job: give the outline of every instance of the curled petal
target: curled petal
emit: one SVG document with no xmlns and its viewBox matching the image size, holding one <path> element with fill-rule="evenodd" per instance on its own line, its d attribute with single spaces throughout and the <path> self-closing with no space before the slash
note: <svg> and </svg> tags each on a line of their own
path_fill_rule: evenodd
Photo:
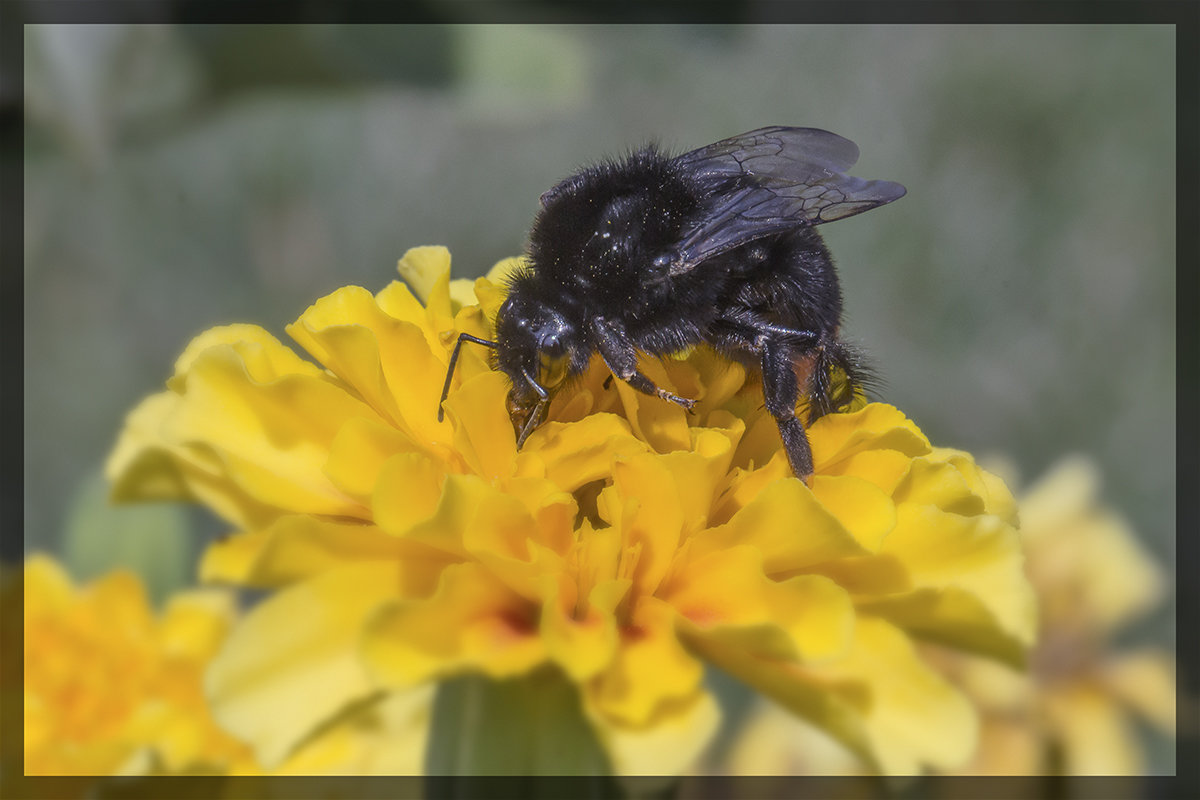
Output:
<svg viewBox="0 0 1200 800">
<path fill-rule="evenodd" d="M 594 414 L 574 423 L 547 422 L 530 436 L 517 460 L 536 457 L 542 465 L 544 476 L 566 491 L 574 491 L 586 483 L 604 478 L 610 472 L 613 459 L 646 451 L 646 444 L 632 435 L 627 422 L 613 414 Z"/>
<path fill-rule="evenodd" d="M 179 500 L 194 500 L 204 503 L 230 524 L 248 527 L 267 524 L 279 514 L 279 510 L 255 498 L 242 487 L 230 481 L 219 458 L 207 447 L 188 446 L 167 438 L 163 431 L 166 422 L 181 401 L 174 392 L 168 391 L 147 397 L 129 415 L 116 444 L 105 465 L 105 474 L 111 485 L 111 497 L 116 502 Z"/>
<path fill-rule="evenodd" d="M 855 615 L 850 596 L 839 586 L 824 576 L 803 574 L 781 582 L 770 580 L 762 571 L 762 557 L 752 546 L 739 546 L 698 559 L 673 576 L 662 596 L 682 615 L 689 637 L 704 637 L 711 645 L 737 648 L 776 658 L 809 661 L 827 659 L 841 655 L 850 644 Z"/>
<path fill-rule="evenodd" d="M 912 422 L 894 407 L 885 404 L 873 403 L 858 411 L 840 414 L 825 415 L 809 428 L 816 472 L 823 474 L 844 474 L 850 460 L 868 453 L 874 454 L 880 451 L 893 451 L 911 458 L 928 453 L 931 449 L 928 440 Z"/>
<path fill-rule="evenodd" d="M 799 480 L 789 479 L 772 482 L 725 524 L 699 533 L 691 539 L 693 557 L 743 544 L 757 548 L 763 556 L 763 569 L 770 575 L 794 572 L 832 560 L 868 554 L 831 512 L 824 508 L 809 489 Z"/>
<path fill-rule="evenodd" d="M 222 346 L 231 347 L 238 355 L 251 379 L 260 383 L 266 383 L 287 375 L 303 375 L 314 378 L 321 374 L 320 368 L 302 359 L 267 331 L 257 325 L 243 324 L 233 324 L 211 328 L 192 339 L 176 361 L 173 376 L 168 382 L 169 387 L 181 393 L 186 386 L 186 378 L 200 355 L 211 348 Z"/>
<path fill-rule="evenodd" d="M 1023 572 L 1019 537 L 1016 530 L 999 518 L 990 515 L 966 517 L 946 512 L 932 506 L 905 505 L 899 509 L 896 527 L 883 544 L 881 554 L 895 559 L 905 572 L 913 589 L 909 592 L 863 599 L 862 605 L 924 636 L 1020 664 L 1036 633 L 1036 600 Z"/>
<path fill-rule="evenodd" d="M 365 289 L 346 287 L 314 303 L 286 330 L 295 340 L 348 385 L 384 420 L 395 426 L 414 442 L 438 452 L 445 452 L 449 445 L 449 429 L 445 422 L 437 422 L 437 410 L 445 368 L 445 356 L 436 334 L 411 321 L 391 317 Z"/>
</svg>

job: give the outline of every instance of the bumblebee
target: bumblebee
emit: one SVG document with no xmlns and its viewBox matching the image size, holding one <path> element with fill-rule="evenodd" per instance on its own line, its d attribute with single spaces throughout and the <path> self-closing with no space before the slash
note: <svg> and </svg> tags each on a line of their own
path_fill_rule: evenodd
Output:
<svg viewBox="0 0 1200 800">
<path fill-rule="evenodd" d="M 845 173 L 858 159 L 858 146 L 841 136 L 815 128 L 773 126 L 754 130 L 672 158 L 652 146 L 583 169 L 545 192 L 530 234 L 526 267 L 515 274 L 495 321 L 495 341 L 461 333 L 450 360 L 441 401 L 447 396 L 461 345 L 469 341 L 494 349 L 493 364 L 512 381 L 508 402 L 520 446 L 545 419 L 552 393 L 583 372 L 597 351 L 613 374 L 637 390 L 692 410 L 695 402 L 656 385 L 636 366 L 639 352 L 662 357 L 702 343 L 760 370 L 766 407 L 776 420 L 793 474 L 807 481 L 814 467 L 806 430 L 794 411 L 802 395 L 808 400 L 808 424 L 850 402 L 865 373 L 857 353 L 839 339 L 843 300 L 834 263 L 815 226 L 858 214 L 902 197 L 906 188 L 895 182 L 856 178 Z"/>
</svg>

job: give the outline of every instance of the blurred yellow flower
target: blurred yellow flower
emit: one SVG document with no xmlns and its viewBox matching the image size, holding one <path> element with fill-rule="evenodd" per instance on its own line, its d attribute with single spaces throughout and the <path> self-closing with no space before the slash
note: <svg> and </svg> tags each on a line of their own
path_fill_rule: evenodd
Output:
<svg viewBox="0 0 1200 800">
<path fill-rule="evenodd" d="M 1159 603 L 1165 591 L 1163 574 L 1125 522 L 1100 504 L 1098 471 L 1091 461 L 1077 455 L 1063 460 L 1026 493 L 1021 501 L 1022 535 L 1026 545 L 1029 574 L 1038 594 L 1042 615 L 1040 640 L 1033 653 L 1029 675 L 1018 675 L 993 664 L 962 658 L 946 659 L 954 676 L 983 710 L 983 743 L 976 758 L 958 771 L 968 774 L 1138 775 L 1146 768 L 1132 716 L 1137 715 L 1167 735 L 1174 736 L 1176 708 L 1174 662 L 1171 654 L 1154 647 L 1120 648 L 1113 637 Z"/>
<path fill-rule="evenodd" d="M 576 685 L 584 711 L 620 774 L 680 774 L 710 740 L 718 722 L 717 706 L 703 679 L 707 661 L 818 724 L 883 771 L 905 772 L 960 763 L 972 752 L 976 725 L 970 704 L 919 659 L 913 640 L 924 637 L 1019 664 L 1033 639 L 1034 603 L 1022 567 L 1013 500 L 1001 482 L 963 453 L 933 448 L 912 422 L 891 406 L 872 404 L 822 418 L 809 431 L 816 467 L 810 487 L 792 477 L 756 380 L 704 347 L 676 359 L 642 361 L 641 367 L 657 384 L 698 400 L 695 416 L 612 381 L 600 362 L 553 401 L 548 419 L 518 453 L 505 402 L 507 382 L 476 350 L 464 350 L 443 423 L 436 414 L 450 348 L 461 331 L 488 338 L 511 259 L 474 283 L 449 280 L 449 255 L 443 248 L 417 248 L 399 266 L 422 299 L 397 281 L 375 295 L 356 287 L 342 288 L 310 307 L 287 331 L 321 366 L 304 361 L 260 328 L 243 324 L 212 329 L 189 344 L 165 390 L 133 411 L 107 467 L 119 499 L 188 498 L 207 503 L 237 530 L 205 554 L 205 578 L 276 590 L 244 619 L 213 666 L 209 682 L 219 720 L 253 744 L 263 764 L 277 763 L 309 731 L 360 698 L 472 672 L 503 680 L 553 666 Z"/>
<path fill-rule="evenodd" d="M 32 556 L 24 567 L 24 769 L 28 775 L 103 775 L 157 771 L 175 772 L 220 770 L 250 755 L 248 749 L 219 729 L 210 716 L 202 689 L 201 673 L 223 639 L 235 615 L 227 593 L 203 589 L 174 596 L 160 617 L 150 610 L 142 584 L 131 572 L 113 572 L 83 587 L 76 587 L 60 566 L 46 556 Z M 15 580 L 4 594 L 15 594 Z"/>
<path fill-rule="evenodd" d="M 216 725 L 203 690 L 203 674 L 237 617 L 229 593 L 215 589 L 184 591 L 171 597 L 162 613 L 156 616 L 148 605 L 144 586 L 131 571 L 112 572 L 77 588 L 61 566 L 47 556 L 35 555 L 26 562 L 22 581 L 7 579 L 2 592 L 6 609 L 23 608 L 24 648 L 24 773 L 29 775 L 206 774 L 256 775 L 343 774 L 421 774 L 432 697 L 428 690 L 394 694 L 380 702 L 353 710 L 268 772 L 255 762 L 250 748 Z M 2 680 L 6 699 L 16 697 L 14 665 L 6 661 Z M 20 765 L 6 750 L 5 764 Z M 23 605 L 15 595 L 23 584 Z M 6 632 L 21 629 L 15 625 L 6 625 Z"/>
</svg>

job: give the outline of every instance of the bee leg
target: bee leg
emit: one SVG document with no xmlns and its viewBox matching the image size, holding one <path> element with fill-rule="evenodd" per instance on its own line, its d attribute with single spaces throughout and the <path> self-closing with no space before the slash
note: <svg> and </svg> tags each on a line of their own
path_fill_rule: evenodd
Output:
<svg viewBox="0 0 1200 800">
<path fill-rule="evenodd" d="M 443 404 L 448 396 L 453 376 L 463 342 L 471 342 L 483 345 L 493 349 L 497 347 L 497 342 L 476 337 L 467 333 L 461 333 L 458 338 L 449 361 L 445 381 L 438 406 L 437 417 L 438 421 L 442 422 L 444 418 Z"/>
<path fill-rule="evenodd" d="M 813 471 L 812 451 L 803 424 L 796 416 L 795 409 L 801 390 L 795 359 L 811 352 L 819 347 L 820 335 L 813 331 L 795 329 L 773 324 L 749 309 L 730 309 L 710 331 L 713 344 L 728 351 L 753 353 L 760 358 L 765 405 L 776 421 L 793 473 L 807 483 Z"/>
<path fill-rule="evenodd" d="M 793 362 L 794 349 L 771 339 L 764 339 L 760 346 L 764 398 L 767 409 L 775 419 L 793 472 L 799 478 L 809 483 L 813 472 L 813 460 L 811 448 L 804 427 L 794 413 L 799 393 L 798 381 Z"/>
<path fill-rule="evenodd" d="M 673 402 L 683 407 L 690 413 L 694 413 L 695 400 L 678 396 L 655 384 L 652 380 L 637 369 L 637 351 L 629 342 L 624 332 L 620 327 L 599 316 L 591 324 L 598 351 L 613 374 L 640 392 Z"/>
</svg>

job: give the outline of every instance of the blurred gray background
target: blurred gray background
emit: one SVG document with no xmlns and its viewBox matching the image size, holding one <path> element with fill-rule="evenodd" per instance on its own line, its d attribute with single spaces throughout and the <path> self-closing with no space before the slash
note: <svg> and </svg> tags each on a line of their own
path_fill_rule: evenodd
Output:
<svg viewBox="0 0 1200 800">
<path fill-rule="evenodd" d="M 189 579 L 198 543 L 221 528 L 204 513 L 168 508 L 108 510 L 98 472 L 126 413 L 145 395 L 159 390 L 189 338 L 213 324 L 253 321 L 277 334 L 321 295 L 350 282 L 377 290 L 395 277 L 395 261 L 410 246 L 443 243 L 453 252 L 455 275 L 469 278 L 521 250 L 540 193 L 579 166 L 653 139 L 677 153 L 769 123 L 823 127 L 853 139 L 863 151 L 856 175 L 900 181 L 910 193 L 898 203 L 821 229 L 840 266 L 847 306 L 846 335 L 867 347 L 885 381 L 882 397 L 912 416 L 935 442 L 1010 460 L 1027 484 L 1065 452 L 1083 452 L 1099 460 L 1107 497 L 1164 563 L 1173 565 L 1175 525 L 1175 40 L 1172 26 L 288 26 L 26 26 L 25 30 L 25 548 L 63 552 L 83 573 L 126 562 L 146 572 L 157 594 Z M 1175 612 L 1170 604 L 1136 635 L 1170 642 Z"/>
</svg>

